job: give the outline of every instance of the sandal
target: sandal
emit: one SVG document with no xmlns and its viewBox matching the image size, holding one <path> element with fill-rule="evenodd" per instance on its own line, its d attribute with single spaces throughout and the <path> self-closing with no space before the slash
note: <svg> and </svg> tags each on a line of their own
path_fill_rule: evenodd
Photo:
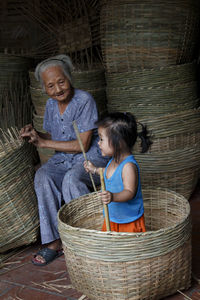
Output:
<svg viewBox="0 0 200 300">
<path fill-rule="evenodd" d="M 44 248 L 40 250 L 35 254 L 33 260 L 32 258 L 32 263 L 35 265 L 40 266 L 44 266 L 48 264 L 54 260 L 55 259 L 59 257 L 64 254 L 63 250 L 62 249 L 58 250 L 54 250 L 49 248 Z M 39 255 L 46 261 L 42 263 L 36 259 L 36 258 Z"/>
</svg>

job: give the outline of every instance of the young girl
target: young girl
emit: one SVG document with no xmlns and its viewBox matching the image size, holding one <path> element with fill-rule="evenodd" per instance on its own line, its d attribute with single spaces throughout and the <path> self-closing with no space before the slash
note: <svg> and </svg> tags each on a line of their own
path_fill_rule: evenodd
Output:
<svg viewBox="0 0 200 300">
<path fill-rule="evenodd" d="M 111 158 L 107 165 L 103 170 L 104 174 L 105 187 L 106 191 L 100 193 L 102 202 L 108 205 L 111 231 L 124 232 L 145 232 L 144 211 L 141 187 L 139 166 L 138 165 L 132 154 L 132 149 L 138 136 L 141 138 L 142 152 L 146 152 L 151 144 L 150 140 L 147 133 L 146 127 L 141 124 L 142 128 L 142 132 L 138 134 L 137 129 L 137 124 L 134 116 L 130 113 L 122 113 L 118 112 L 109 114 L 105 117 L 97 122 L 99 137 L 100 138 L 98 143 L 103 156 L 107 156 Z M 84 163 L 85 170 L 94 174 L 100 174 L 100 169 L 89 161 Z M 101 231 L 106 231 L 106 225 L 105 220 Z"/>
</svg>

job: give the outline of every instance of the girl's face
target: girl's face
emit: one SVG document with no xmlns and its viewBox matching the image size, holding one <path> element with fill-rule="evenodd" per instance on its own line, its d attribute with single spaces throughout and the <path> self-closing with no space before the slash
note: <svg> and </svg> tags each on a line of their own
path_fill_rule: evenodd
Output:
<svg viewBox="0 0 200 300">
<path fill-rule="evenodd" d="M 53 66 L 48 68 L 41 74 L 41 76 L 44 84 L 45 90 L 49 97 L 50 97 L 60 102 L 68 102 L 69 97 L 71 92 L 71 86 L 69 81 L 65 74 L 63 72 L 61 67 L 59 66 Z"/>
<path fill-rule="evenodd" d="M 109 157 L 113 156 L 114 152 L 114 150 L 112 146 L 112 145 L 109 144 L 108 135 L 107 137 L 106 129 L 102 127 L 99 127 L 98 130 L 99 137 L 99 141 L 98 144 L 102 154 L 102 156 L 111 156 Z"/>
</svg>

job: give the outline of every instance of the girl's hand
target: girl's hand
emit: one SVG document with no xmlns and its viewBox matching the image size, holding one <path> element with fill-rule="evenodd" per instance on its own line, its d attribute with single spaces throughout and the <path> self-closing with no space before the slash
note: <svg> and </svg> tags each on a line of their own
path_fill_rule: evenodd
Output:
<svg viewBox="0 0 200 300">
<path fill-rule="evenodd" d="M 95 174 L 97 169 L 95 166 L 96 165 L 94 165 L 89 161 L 85 162 L 87 161 L 84 161 L 84 167 L 87 173 L 88 172 L 92 172 L 90 173 Z"/>
<path fill-rule="evenodd" d="M 104 192 L 100 192 L 101 202 L 102 200 L 103 204 L 108 204 L 113 201 L 113 194 L 111 192 L 107 191 L 102 191 Z"/>
</svg>

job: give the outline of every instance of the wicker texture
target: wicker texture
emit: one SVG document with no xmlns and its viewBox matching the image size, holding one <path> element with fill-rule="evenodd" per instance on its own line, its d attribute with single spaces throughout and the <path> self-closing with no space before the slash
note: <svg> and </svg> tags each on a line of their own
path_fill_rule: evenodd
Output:
<svg viewBox="0 0 200 300">
<path fill-rule="evenodd" d="M 29 244 L 36 241 L 38 237 L 39 220 L 38 218 L 37 201 L 33 186 L 34 176 L 34 167 L 32 164 L 32 159 L 30 150 L 28 146 L 14 137 L 5 143 L 1 142 L 0 155 L 0 228 L 0 254 L 10 249 L 16 248 L 20 246 Z"/>
<path fill-rule="evenodd" d="M 106 82 L 109 88 L 113 88 L 121 86 L 124 86 L 128 88 L 134 87 L 139 85 L 141 89 L 142 88 L 154 88 L 162 86 L 173 86 L 177 84 L 182 84 L 197 80 L 196 79 L 197 66 L 196 62 L 186 64 L 169 66 L 161 67 L 155 67 L 150 69 L 136 70 L 120 73 L 106 73 Z"/>
<path fill-rule="evenodd" d="M 103 113 L 107 111 L 106 89 L 105 73 L 104 68 L 100 67 L 96 67 L 95 69 L 87 70 L 77 70 L 73 72 L 72 73 L 73 81 L 75 89 L 76 88 L 84 90 L 90 93 L 93 97 L 97 105 L 97 106 L 99 113 Z"/>
<path fill-rule="evenodd" d="M 177 111 L 181 111 L 194 108 L 198 106 L 199 100 L 197 97 L 197 82 L 195 81 L 184 84 L 179 84 L 172 86 L 162 86 L 154 88 L 150 86 L 144 89 L 137 86 L 128 88 L 125 86 L 118 87 L 120 86 L 116 85 L 116 88 L 111 88 L 107 87 L 108 111 L 128 111 L 134 113 L 137 118 L 141 118 L 156 117 Z"/>
<path fill-rule="evenodd" d="M 164 151 L 171 151 L 175 150 L 182 149 L 193 146 L 199 149 L 200 139 L 200 109 L 192 109 L 170 114 L 165 115 L 156 118 L 142 119 L 139 120 L 141 123 L 146 125 L 152 137 L 153 144 L 151 146 L 149 152 L 154 153 L 161 153 Z M 141 152 L 141 141 L 139 137 L 134 147 L 134 152 Z M 141 126 L 138 126 L 139 131 Z"/>
<path fill-rule="evenodd" d="M 197 44 L 199 29 L 199 9 L 196 0 L 173 0 L 168 1 L 158 0 L 160 1 L 138 0 L 113 0 L 106 1 L 101 10 L 100 21 L 101 43 L 103 58 L 107 72 L 111 73 L 128 71 L 140 68 L 151 68 L 157 66 L 161 66 L 181 64 L 191 62 L 194 58 Z"/>
<path fill-rule="evenodd" d="M 184 289 L 190 287 L 191 273 L 191 240 L 190 207 L 186 199 L 182 196 L 172 191 L 159 189 L 148 189 L 143 191 L 145 212 L 145 220 L 147 229 L 147 233 L 127 233 L 105 232 L 98 231 L 101 227 L 103 219 L 102 212 L 102 205 L 97 193 L 88 194 L 73 200 L 67 205 L 63 206 L 58 213 L 59 229 L 60 234 L 64 248 L 66 262 L 71 281 L 76 288 L 91 299 L 107 299 L 112 300 L 121 299 L 160 299 L 174 293 L 179 289 Z"/>
<path fill-rule="evenodd" d="M 38 116 L 44 116 L 45 109 L 46 105 L 46 103 L 49 97 L 47 95 L 41 88 L 35 88 L 31 86 L 30 85 L 30 90 L 32 102 L 34 106 L 36 112 Z"/>
<path fill-rule="evenodd" d="M 199 147 L 194 148 L 193 146 L 187 148 L 164 152 L 162 153 L 154 153 L 141 154 L 133 153 L 136 159 L 140 166 L 142 187 L 152 186 L 166 188 L 168 188 L 182 195 L 188 200 L 197 184 L 200 167 L 199 160 L 200 162 L 200 154 Z"/>
<path fill-rule="evenodd" d="M 30 67 L 31 63 L 30 59 L 25 58 L 18 56 L 11 55 L 0 53 L 0 93 L 1 93 L 6 89 L 12 87 L 10 86 L 15 86 L 19 85 L 21 80 L 27 81 L 28 75 L 28 70 Z"/>
</svg>

